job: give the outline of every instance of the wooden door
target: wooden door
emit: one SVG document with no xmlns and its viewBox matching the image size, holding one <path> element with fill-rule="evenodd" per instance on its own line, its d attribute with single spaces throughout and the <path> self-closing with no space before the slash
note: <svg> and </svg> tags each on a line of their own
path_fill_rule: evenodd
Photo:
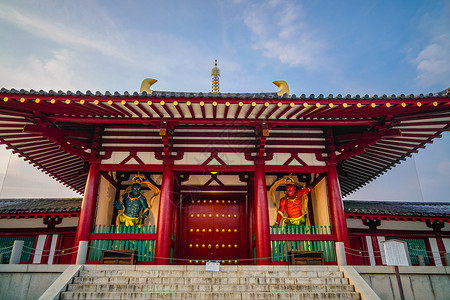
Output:
<svg viewBox="0 0 450 300">
<path fill-rule="evenodd" d="M 246 234 L 247 234 L 245 218 L 245 196 L 241 194 L 187 194 L 183 196 L 181 212 L 182 217 L 179 256 L 184 264 L 203 264 L 209 261 L 224 264 L 248 264 L 246 255 L 247 251 Z"/>
<path fill-rule="evenodd" d="M 351 236 L 349 237 L 350 245 L 351 249 L 347 250 L 350 251 L 353 265 L 364 265 L 369 264 L 366 261 L 367 252 L 364 251 L 363 243 L 362 239 L 364 238 L 360 236 Z"/>
<path fill-rule="evenodd" d="M 55 257 L 54 261 L 58 264 L 71 264 L 72 254 L 74 250 L 75 236 L 75 234 L 61 234 L 59 244 L 58 251 L 56 251 Z"/>
</svg>

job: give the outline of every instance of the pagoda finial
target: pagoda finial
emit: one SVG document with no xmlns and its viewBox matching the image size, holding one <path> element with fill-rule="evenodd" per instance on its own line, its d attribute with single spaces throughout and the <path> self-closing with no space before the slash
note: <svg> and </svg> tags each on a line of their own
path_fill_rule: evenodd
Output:
<svg viewBox="0 0 450 300">
<path fill-rule="evenodd" d="M 219 93 L 219 82 L 220 70 L 221 69 L 217 68 L 217 60 L 215 60 L 215 65 L 211 72 L 212 80 L 212 93 Z"/>
</svg>

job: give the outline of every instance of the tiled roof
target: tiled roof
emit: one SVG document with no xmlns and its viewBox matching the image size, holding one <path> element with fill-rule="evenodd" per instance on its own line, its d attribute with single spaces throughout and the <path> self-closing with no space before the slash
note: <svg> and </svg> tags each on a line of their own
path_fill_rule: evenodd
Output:
<svg viewBox="0 0 450 300">
<path fill-rule="evenodd" d="M 67 198 L 63 199 L 59 198 L 27 198 L 23 199 L 0 199 L 0 214 L 11 214 L 34 213 L 49 213 L 56 212 L 54 213 L 67 212 L 78 212 L 80 211 L 82 199 L 80 198 Z"/>
<path fill-rule="evenodd" d="M 22 90 L 1 88 L 0 93 L 18 94 L 46 96 L 56 96 L 105 97 L 123 97 L 159 98 L 213 98 L 236 99 L 326 99 L 330 100 L 347 99 L 365 99 L 369 100 L 382 99 L 403 99 L 407 98 L 412 99 L 433 98 L 450 96 L 450 88 L 437 93 L 420 94 L 414 95 L 415 94 L 406 95 L 402 94 L 398 95 L 365 95 L 353 95 L 348 94 L 344 96 L 340 94 L 335 96 L 331 94 L 327 96 L 321 94 L 317 95 L 313 94 L 308 95 L 304 94 L 298 96 L 295 94 L 290 95 L 286 94 L 280 96 L 276 93 L 219 93 L 187 92 L 153 91 L 151 95 L 144 92 L 140 93 L 136 92 L 131 93 L 127 91 L 120 93 L 118 91 L 114 92 L 107 91 L 103 93 L 98 90 L 94 93 L 89 90 L 85 92 L 78 91 L 74 92 L 70 91 L 44 91 L 42 90 L 38 91 L 32 90 L 28 91 L 23 89 Z"/>
<path fill-rule="evenodd" d="M 111 153 L 136 149 L 140 152 L 159 155 L 164 151 L 165 155 L 205 152 L 218 153 L 243 153 L 248 161 L 257 156 L 291 153 L 293 159 L 304 153 L 312 154 L 321 162 L 332 154 L 336 154 L 340 186 L 343 195 L 347 195 L 362 187 L 417 152 L 450 129 L 450 91 L 415 95 L 336 95 L 287 95 L 279 96 L 275 93 L 203 93 L 155 91 L 151 94 L 144 93 L 45 91 L 6 89 L 0 90 L 0 142 L 36 167 L 60 182 L 80 193 L 84 192 L 92 152 L 106 160 Z M 303 173 L 302 167 L 288 163 L 282 173 Z M 333 139 L 333 147 L 324 147 L 324 138 Z M 169 129 L 162 139 L 159 131 L 162 127 Z M 234 169 L 241 173 L 240 165 L 233 165 Z M 228 133 L 217 136 L 219 129 Z"/>
<path fill-rule="evenodd" d="M 366 201 L 344 200 L 344 209 L 346 213 L 355 214 L 384 215 L 416 216 L 429 217 L 441 217 L 450 218 L 450 203 L 444 202 L 427 202 L 423 203 L 419 202 L 376 201 Z M 30 213 L 73 212 L 79 212 L 81 207 L 82 198 L 68 198 L 64 199 L 58 198 L 39 198 L 31 199 L 28 198 L 24 199 L 0 199 L 0 213 L 5 214 Z"/>
<path fill-rule="evenodd" d="M 366 201 L 344 200 L 344 209 L 346 213 L 353 214 L 383 215 L 419 216 L 422 217 L 441 217 L 450 218 L 450 203 L 444 202 L 408 202 L 386 201 Z"/>
</svg>

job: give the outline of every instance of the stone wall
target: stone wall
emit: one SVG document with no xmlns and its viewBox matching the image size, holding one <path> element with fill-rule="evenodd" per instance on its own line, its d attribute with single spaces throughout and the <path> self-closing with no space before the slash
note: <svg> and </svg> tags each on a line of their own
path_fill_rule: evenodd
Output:
<svg viewBox="0 0 450 300">
<path fill-rule="evenodd" d="M 36 265 L 26 264 L 14 265 L 4 264 L 0 266 L 0 299 L 25 299 L 29 300 L 38 299 L 65 270 L 70 265 Z"/>
<path fill-rule="evenodd" d="M 399 271 L 405 299 L 414 300 L 438 300 L 449 299 L 450 295 L 450 267 L 411 266 L 413 267 L 399 267 Z M 395 270 L 393 266 L 354 266 L 355 269 L 372 288 L 379 297 L 384 300 L 400 299 L 398 284 L 395 274 Z"/>
</svg>

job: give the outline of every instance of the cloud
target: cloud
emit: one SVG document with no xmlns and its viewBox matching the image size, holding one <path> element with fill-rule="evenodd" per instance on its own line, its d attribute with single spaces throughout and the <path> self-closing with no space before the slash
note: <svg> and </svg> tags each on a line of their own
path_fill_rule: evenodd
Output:
<svg viewBox="0 0 450 300">
<path fill-rule="evenodd" d="M 102 35 L 98 34 L 94 34 L 94 30 L 83 29 L 72 24 L 70 27 L 63 23 L 56 20 L 51 20 L 47 18 L 43 18 L 38 14 L 28 14 L 24 12 L 7 5 L 0 4 L 0 19 L 32 34 L 46 39 L 61 45 L 80 47 L 86 50 L 92 50 L 104 55 L 111 56 L 122 59 L 127 59 L 127 56 L 123 54 L 123 49 L 117 44 L 120 39 L 115 31 L 114 40 L 109 40 Z M 103 24 L 108 24 L 112 28 L 111 21 L 104 20 Z M 83 24 L 83 20 L 80 20 L 79 24 Z"/>
<path fill-rule="evenodd" d="M 443 176 L 443 178 L 450 178 L 450 162 L 449 160 L 445 160 L 438 163 L 437 170 L 439 175 Z"/>
<path fill-rule="evenodd" d="M 289 1 L 277 0 L 273 0 L 263 3 L 259 2 L 255 4 L 250 5 L 244 15 L 244 23 L 250 29 L 252 37 L 253 48 L 260 51 L 265 57 L 278 59 L 281 62 L 290 66 L 297 66 L 314 67 L 318 60 L 317 57 L 321 51 L 324 45 L 316 38 L 311 37 L 313 33 L 302 20 L 304 14 L 302 6 Z"/>
<path fill-rule="evenodd" d="M 9 160 L 9 164 L 7 168 L 2 168 L 6 171 L 0 191 L 0 198 L 40 197 L 58 197 L 62 198 L 67 197 L 79 197 L 79 194 L 72 191 L 55 180 L 51 179 L 45 174 L 20 158 L 14 153 Z M 7 153 L 8 152 L 0 147 L 0 154 Z"/>
<path fill-rule="evenodd" d="M 3 87 L 11 87 L 29 89 L 58 90 L 115 89 L 119 87 L 128 90 L 127 83 L 132 82 L 130 86 L 134 92 L 142 79 L 148 76 L 153 76 L 159 79 L 158 88 L 170 89 L 166 82 L 186 90 L 197 89 L 198 81 L 204 80 L 198 66 L 204 65 L 205 57 L 209 57 L 208 51 L 202 48 L 189 38 L 152 29 L 152 22 L 143 21 L 142 26 L 126 27 L 112 15 L 111 11 L 97 3 L 91 2 L 82 4 L 73 3 L 59 5 L 54 8 L 44 5 L 20 7 L 20 3 L 0 4 L 0 21 L 4 24 L 3 28 L 12 31 L 19 29 L 17 35 L 21 35 L 25 31 L 36 37 L 37 45 L 35 50 L 21 44 L 21 39 L 9 41 L 14 45 L 26 49 L 17 53 L 6 53 L 2 55 L 7 59 L 0 58 L 0 79 Z M 178 74 L 189 73 L 189 78 L 173 78 L 174 71 Z M 207 80 L 205 86 L 209 87 L 208 64 L 204 73 Z M 118 79 L 111 78 L 111 72 L 116 72 Z"/>
<path fill-rule="evenodd" d="M 59 49 L 51 51 L 50 57 L 44 58 L 40 58 L 34 55 L 30 56 L 25 59 L 25 63 L 9 66 L 4 63 L 1 67 L 3 71 L 0 74 L 0 80 L 4 87 L 44 90 L 56 89 L 67 90 L 80 88 L 88 83 L 76 73 L 76 58 L 74 53 L 67 49 Z"/>
<path fill-rule="evenodd" d="M 436 38 L 421 51 L 417 56 L 414 61 L 416 64 L 418 73 L 417 80 L 423 85 L 428 86 L 434 84 L 441 84 L 450 85 L 450 34 L 443 34 Z"/>
</svg>

